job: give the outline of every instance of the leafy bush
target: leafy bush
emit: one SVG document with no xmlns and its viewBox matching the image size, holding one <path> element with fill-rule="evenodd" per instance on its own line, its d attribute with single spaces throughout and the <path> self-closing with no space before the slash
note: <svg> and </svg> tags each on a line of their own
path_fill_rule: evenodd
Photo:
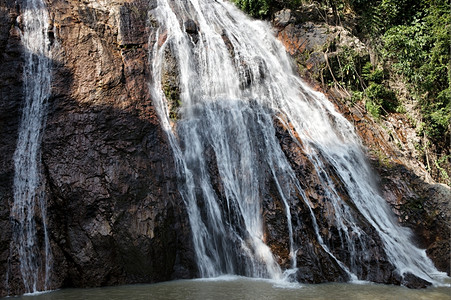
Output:
<svg viewBox="0 0 451 300">
<path fill-rule="evenodd" d="M 263 19 L 269 17 L 271 13 L 272 13 L 283 8 L 289 8 L 294 9 L 300 6 L 303 2 L 303 0 L 232 0 L 237 6 L 239 8 L 250 15 L 254 17 Z"/>
<path fill-rule="evenodd" d="M 324 74 L 324 80 L 329 84 L 338 84 L 352 91 L 358 91 L 363 89 L 363 84 L 361 75 L 362 67 L 369 59 L 369 55 L 362 55 L 358 53 L 353 49 L 349 47 L 343 47 L 337 51 L 333 42 L 328 47 L 329 52 L 336 52 L 336 54 L 328 56 L 328 59 L 330 70 Z"/>
<path fill-rule="evenodd" d="M 349 0 L 349 6 L 362 17 L 360 24 L 363 28 L 362 29 L 366 34 L 371 36 L 376 37 L 392 26 L 405 24 L 410 22 L 420 9 L 424 0 Z"/>
<path fill-rule="evenodd" d="M 374 118 L 379 119 L 381 115 L 381 106 L 379 103 L 375 102 L 368 98 L 366 98 L 365 101 L 365 107 L 366 109 Z"/>
<path fill-rule="evenodd" d="M 233 0 L 236 5 L 242 10 L 254 17 L 261 18 L 263 18 L 267 16 L 269 12 L 270 8 L 271 0 Z"/>
<path fill-rule="evenodd" d="M 395 71 L 403 75 L 417 99 L 425 122 L 425 131 L 428 136 L 437 142 L 449 140 L 449 126 L 451 119 L 451 113 L 450 104 L 451 94 L 449 86 L 450 80 L 450 39 L 451 29 L 450 5 L 446 0 L 431 1 L 424 1 L 426 6 L 422 13 L 417 15 L 410 24 L 394 26 L 385 32 L 383 38 L 384 44 L 383 55 L 385 59 L 393 62 L 392 66 Z"/>
<path fill-rule="evenodd" d="M 368 62 L 363 66 L 362 71 L 362 78 L 368 82 L 374 82 L 380 84 L 382 83 L 386 76 L 385 72 L 383 69 L 377 68 L 375 69 L 371 63 L 369 62 Z"/>
<path fill-rule="evenodd" d="M 388 89 L 381 84 L 376 83 L 372 82 L 365 91 L 366 96 L 366 100 L 365 105 L 367 109 L 373 116 L 377 118 L 389 112 L 395 112 L 398 106 L 395 95 L 393 91 Z"/>
</svg>

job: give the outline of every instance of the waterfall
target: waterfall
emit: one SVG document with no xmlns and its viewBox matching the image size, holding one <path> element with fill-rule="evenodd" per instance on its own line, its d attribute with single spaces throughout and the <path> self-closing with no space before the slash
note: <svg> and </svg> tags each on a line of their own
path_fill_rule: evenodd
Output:
<svg viewBox="0 0 451 300">
<path fill-rule="evenodd" d="M 11 220 L 13 228 L 13 249 L 17 252 L 25 291 L 29 293 L 48 288 L 49 278 L 52 259 L 47 229 L 46 204 L 44 186 L 41 175 L 42 171 L 40 148 L 46 113 L 46 101 L 50 95 L 51 81 L 50 41 L 48 36 L 49 26 L 49 20 L 47 10 L 42 0 L 29 0 L 24 2 L 21 9 L 22 13 L 23 29 L 21 38 L 24 48 L 24 66 L 23 70 L 24 100 L 23 110 L 18 135 L 17 146 L 14 155 L 14 164 L 15 170 L 13 192 L 14 190 L 14 201 L 11 211 Z"/>
<path fill-rule="evenodd" d="M 296 193 L 308 208 L 315 236 L 322 249 L 352 278 L 358 278 L 358 271 L 367 247 L 367 233 L 359 225 L 349 203 L 343 200 L 325 162 L 332 168 L 343 184 L 352 204 L 376 231 L 383 243 L 386 255 L 401 276 L 409 272 L 429 281 L 437 271 L 424 252 L 412 244 L 409 230 L 398 225 L 386 202 L 381 197 L 363 153 L 361 144 L 351 124 L 337 112 L 324 95 L 311 89 L 294 73 L 292 64 L 283 47 L 266 23 L 249 19 L 229 2 L 218 0 L 158 0 L 157 6 L 151 13 L 158 24 L 156 35 L 151 37 L 149 54 L 152 76 L 150 87 L 153 101 L 172 147 L 177 167 L 180 190 L 188 211 L 200 276 L 209 277 L 231 274 L 278 279 L 283 277 L 283 271 L 266 242 L 262 203 L 267 183 L 272 181 L 286 218 L 290 266 L 283 269 L 296 270 L 296 251 L 300 247 L 294 222 L 297 217 L 291 201 Z M 350 262 L 344 262 L 333 252 L 320 231 L 318 218 L 296 174 L 281 147 L 274 125 L 275 118 L 287 126 L 292 136 L 297 138 L 321 179 L 324 193 L 335 213 L 333 222 L 338 229 L 342 243 L 350 254 Z"/>
</svg>

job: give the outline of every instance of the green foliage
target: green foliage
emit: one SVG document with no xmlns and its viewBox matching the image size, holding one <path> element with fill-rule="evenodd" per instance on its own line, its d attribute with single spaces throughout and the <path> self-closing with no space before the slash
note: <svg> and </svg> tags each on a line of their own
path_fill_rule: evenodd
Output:
<svg viewBox="0 0 451 300">
<path fill-rule="evenodd" d="M 424 133 L 435 142 L 449 145 L 450 135 L 451 109 L 450 105 L 451 93 L 449 85 L 451 76 L 450 69 L 450 36 L 451 30 L 450 3 L 446 0 L 320 0 L 319 3 L 335 9 L 342 10 L 349 8 L 353 9 L 360 17 L 359 25 L 365 36 L 370 38 L 377 47 L 379 59 L 382 59 L 381 65 L 387 65 L 387 70 L 375 67 L 368 63 L 362 67 L 362 60 L 355 54 L 353 49 L 341 49 L 336 57 L 332 58 L 330 63 L 333 75 L 329 78 L 325 78 L 329 84 L 334 82 L 355 92 L 363 91 L 367 109 L 375 116 L 380 117 L 385 112 L 402 111 L 396 100 L 394 93 L 388 90 L 389 71 L 398 73 L 405 79 L 408 86 L 418 102 L 421 111 L 424 124 Z M 357 96 L 353 97 L 354 102 Z"/>
<path fill-rule="evenodd" d="M 362 27 L 362 31 L 368 35 L 373 37 L 377 37 L 390 27 L 394 25 L 399 25 L 407 23 L 415 16 L 424 1 L 420 0 L 349 0 L 349 6 L 361 16 L 360 26 Z"/>
<path fill-rule="evenodd" d="M 428 38 L 423 30 L 424 24 L 416 22 L 410 26 L 402 25 L 390 28 L 383 36 L 384 46 L 385 46 L 382 52 L 383 57 L 388 60 L 392 60 L 394 69 L 403 75 L 412 82 L 417 82 L 422 81 L 421 75 L 416 72 L 423 64 L 427 54 L 423 49 L 428 43 Z"/>
<path fill-rule="evenodd" d="M 384 70 L 380 68 L 375 68 L 369 61 L 362 67 L 361 76 L 364 82 L 363 92 L 356 94 L 361 95 L 361 99 L 365 100 L 365 106 L 368 112 L 377 119 L 389 112 L 396 112 L 401 109 L 396 97 L 395 93 L 384 85 L 385 80 L 388 76 Z"/>
<path fill-rule="evenodd" d="M 236 5 L 242 10 L 254 17 L 261 18 L 263 18 L 267 16 L 269 12 L 272 1 L 270 0 L 233 0 Z"/>
<path fill-rule="evenodd" d="M 343 0 L 329 1 L 325 0 L 319 2 L 340 8 L 347 7 L 352 9 L 360 16 L 359 27 L 365 38 L 369 38 L 375 46 L 382 65 L 386 65 L 389 71 L 400 74 L 417 101 L 421 112 L 424 125 L 422 134 L 424 134 L 440 147 L 449 147 L 450 139 L 451 106 L 450 101 L 451 97 L 450 82 L 451 78 L 450 65 L 451 9 L 449 1 L 445 0 Z M 403 111 L 397 104 L 393 93 L 390 93 L 386 87 L 389 76 L 387 71 L 380 68 L 376 68 L 368 63 L 359 70 L 351 56 L 346 51 L 338 57 L 342 62 L 339 69 L 334 69 L 334 73 L 342 85 L 355 91 L 363 91 L 367 110 L 374 116 L 379 117 L 386 111 Z M 358 96 L 353 96 L 354 102 Z"/>
<path fill-rule="evenodd" d="M 371 82 L 367 89 L 365 89 L 366 98 L 365 105 L 367 109 L 374 117 L 378 118 L 382 115 L 386 114 L 388 112 L 395 112 L 398 106 L 395 95 L 393 91 L 388 89 L 384 86 L 375 82 Z"/>
<path fill-rule="evenodd" d="M 381 115 L 381 105 L 378 103 L 366 98 L 365 103 L 365 107 L 366 109 L 374 118 L 379 119 Z"/>
<path fill-rule="evenodd" d="M 271 13 L 272 13 L 280 9 L 285 8 L 295 9 L 304 3 L 306 1 L 300 0 L 232 0 L 237 6 L 239 8 L 250 15 L 254 17 L 263 19 L 269 17 Z"/>
<path fill-rule="evenodd" d="M 352 49 L 347 47 L 339 52 L 338 59 L 339 68 L 338 71 L 338 76 L 345 85 L 351 88 L 358 88 L 360 83 L 359 77 L 358 76 L 360 68 L 360 62 L 358 54 Z"/>
<path fill-rule="evenodd" d="M 368 56 L 363 56 L 358 53 L 353 49 L 348 47 L 344 47 L 336 51 L 335 46 L 332 42 L 328 48 L 331 52 L 335 51 L 338 53 L 335 55 L 329 56 L 329 64 L 331 68 L 330 71 L 334 74 L 328 74 L 323 78 L 330 84 L 334 84 L 336 83 L 353 91 L 357 91 L 362 89 L 363 84 L 361 75 L 362 67 L 369 58 Z"/>
<path fill-rule="evenodd" d="M 385 59 L 393 62 L 392 66 L 395 71 L 403 75 L 417 99 L 425 122 L 425 133 L 432 139 L 437 141 L 449 139 L 449 126 L 451 119 L 451 111 L 450 104 L 451 94 L 449 85 L 450 79 L 450 30 L 451 26 L 450 7 L 449 3 L 443 0 L 433 1 L 423 1 L 429 5 L 408 24 L 395 26 L 387 30 L 383 36 L 384 48 L 382 53 Z"/>
<path fill-rule="evenodd" d="M 162 88 L 165 96 L 169 104 L 169 117 L 173 120 L 177 120 L 178 118 L 178 112 L 182 104 L 181 100 L 180 99 L 180 92 L 178 87 L 173 85 L 167 78 L 167 75 L 163 76 L 164 79 L 162 84 Z"/>
<path fill-rule="evenodd" d="M 310 2 L 307 0 L 274 0 L 276 1 L 271 1 L 271 7 L 273 7 L 276 9 L 286 8 L 295 9 L 304 4 Z"/>
<path fill-rule="evenodd" d="M 375 69 L 371 63 L 369 62 L 368 62 L 363 66 L 362 71 L 362 78 L 366 80 L 368 82 L 374 82 L 380 84 L 382 83 L 386 76 L 386 75 L 383 69 L 379 68 Z"/>
<path fill-rule="evenodd" d="M 365 65 L 362 69 L 362 78 L 369 84 L 364 93 L 365 104 L 367 111 L 377 118 L 385 111 L 402 111 L 402 105 L 396 107 L 396 101 L 391 101 L 392 95 L 384 87 L 389 79 L 389 74 L 398 73 L 417 103 L 421 113 L 421 118 L 418 123 L 418 134 L 427 138 L 420 146 L 426 158 L 432 150 L 437 158 L 431 166 L 437 173 L 438 179 L 449 183 L 450 160 L 451 100 L 450 40 L 451 34 L 451 9 L 449 0 L 351 0 L 350 4 L 361 17 L 360 26 L 366 38 L 373 42 L 379 61 L 389 72 L 375 68 L 369 64 Z"/>
<path fill-rule="evenodd" d="M 345 28 L 349 23 L 343 16 L 352 17 L 355 13 L 357 23 L 354 32 L 358 32 L 359 38 L 372 48 L 377 65 L 374 66 L 368 62 L 368 57 L 360 57 L 354 49 L 337 49 L 332 42 L 324 51 L 330 53 L 326 72 L 322 69 L 321 80 L 327 85 L 347 89 L 351 95 L 351 103 L 364 100 L 367 111 L 376 118 L 380 118 L 388 112 L 403 112 L 404 108 L 397 100 L 394 92 L 388 88 L 393 82 L 400 84 L 399 79 L 417 103 L 422 116 L 410 122 L 417 125 L 417 133 L 424 138 L 419 146 L 423 149 L 425 160 L 427 156 L 433 172 L 439 172 L 439 177 L 449 182 L 451 130 L 451 72 L 450 67 L 451 9 L 450 0 L 271 0 L 232 0 L 242 9 L 257 18 L 267 18 L 273 12 L 283 7 L 294 9 L 299 5 L 315 3 L 322 11 L 331 10 L 335 16 L 340 16 L 337 22 L 343 21 Z"/>
<path fill-rule="evenodd" d="M 351 100 L 351 104 L 353 105 L 358 102 L 364 99 L 364 93 L 360 91 L 352 91 Z"/>
<path fill-rule="evenodd" d="M 447 165 L 449 169 L 450 163 L 451 155 L 444 155 L 439 159 L 435 161 L 434 160 L 435 165 L 439 172 L 439 176 L 442 177 L 445 182 L 451 183 L 450 180 L 450 175 L 445 168 L 446 168 Z"/>
<path fill-rule="evenodd" d="M 377 160 L 379 164 L 379 165 L 383 166 L 387 168 L 392 168 L 393 166 L 391 162 L 391 159 L 382 151 L 378 149 L 370 149 L 370 151 L 372 154 Z"/>
</svg>

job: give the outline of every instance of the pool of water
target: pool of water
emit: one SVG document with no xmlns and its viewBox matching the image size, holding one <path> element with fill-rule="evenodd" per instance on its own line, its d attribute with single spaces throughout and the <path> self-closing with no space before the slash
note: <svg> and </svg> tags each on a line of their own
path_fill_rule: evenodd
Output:
<svg viewBox="0 0 451 300">
<path fill-rule="evenodd" d="M 32 295 L 25 295 L 13 299 L 37 300 L 84 299 L 88 300 L 121 299 L 187 299 L 211 300 L 276 299 L 284 300 L 297 299 L 399 299 L 451 299 L 451 287 L 434 287 L 418 290 L 409 289 L 404 287 L 366 283 L 346 283 L 316 284 L 318 285 L 288 283 L 238 277 L 223 277 L 212 279 L 182 280 L 154 284 L 132 285 L 99 288 L 81 289 L 65 289 Z"/>
</svg>

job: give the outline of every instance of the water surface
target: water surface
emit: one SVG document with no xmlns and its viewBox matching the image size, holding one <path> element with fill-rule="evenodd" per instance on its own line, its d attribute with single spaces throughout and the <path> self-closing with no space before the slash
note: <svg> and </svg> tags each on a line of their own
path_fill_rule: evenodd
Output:
<svg viewBox="0 0 451 300">
<path fill-rule="evenodd" d="M 198 299 L 205 300 L 212 299 L 216 300 L 271 299 L 289 300 L 294 299 L 357 299 L 361 300 L 368 299 L 451 299 L 451 287 L 435 287 L 419 290 L 408 289 L 404 287 L 366 283 L 335 283 L 311 285 L 279 282 L 275 281 L 237 277 L 224 277 L 217 279 L 180 280 L 155 284 L 137 285 L 131 285 L 112 287 L 85 289 L 66 289 L 35 295 L 20 296 L 19 299 L 31 300 L 82 299 L 90 300 L 111 299 L 150 299 L 154 300 L 163 299 Z"/>
</svg>

